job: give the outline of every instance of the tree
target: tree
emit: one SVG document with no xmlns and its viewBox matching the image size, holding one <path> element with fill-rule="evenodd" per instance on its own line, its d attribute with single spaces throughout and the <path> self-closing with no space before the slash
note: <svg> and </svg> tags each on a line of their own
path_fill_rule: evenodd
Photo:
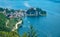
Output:
<svg viewBox="0 0 60 37">
<path fill-rule="evenodd" d="M 0 31 L 0 37 L 21 37 L 17 34 L 19 33 L 14 32 L 10 32 Z"/>
<path fill-rule="evenodd" d="M 26 32 L 21 36 L 23 37 L 27 37 L 28 36 Z"/>
<path fill-rule="evenodd" d="M 3 13 L 4 9 L 2 8 L 0 8 L 0 12 L 1 10 Z"/>
<path fill-rule="evenodd" d="M 32 25 L 30 25 L 30 31 L 28 33 L 28 37 L 38 37 L 37 34 Z"/>
<path fill-rule="evenodd" d="M 5 15 L 2 13 L 0 13 L 0 31 L 10 31 L 10 29 L 6 27 L 6 23 L 7 19 Z"/>
<path fill-rule="evenodd" d="M 38 37 L 37 34 L 37 33 L 31 24 L 30 27 L 29 31 L 24 33 L 22 36 L 23 37 Z"/>
</svg>

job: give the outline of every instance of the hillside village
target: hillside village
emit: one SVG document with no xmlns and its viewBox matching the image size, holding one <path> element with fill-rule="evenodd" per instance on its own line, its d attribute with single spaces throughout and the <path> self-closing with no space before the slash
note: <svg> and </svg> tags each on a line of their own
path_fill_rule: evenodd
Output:
<svg viewBox="0 0 60 37">
<path fill-rule="evenodd" d="M 6 15 L 6 17 L 11 18 L 19 18 L 24 16 L 24 12 L 26 11 L 20 10 L 9 9 L 5 8 L 7 9 L 0 8 L 0 13 L 2 13 Z"/>
<path fill-rule="evenodd" d="M 19 18 L 25 16 L 42 16 L 46 15 L 46 11 L 41 10 L 43 9 L 37 8 L 31 8 L 27 10 L 21 10 L 23 9 L 17 10 L 12 9 L 4 8 L 6 9 L 0 8 L 0 12 L 4 13 L 8 18 Z"/>
<path fill-rule="evenodd" d="M 0 31 L 2 31 L 4 32 L 4 35 L 7 33 L 5 32 L 6 30 L 9 36 L 10 37 L 10 33 L 9 35 L 10 31 L 12 35 L 15 34 L 16 32 L 16 36 L 14 35 L 14 37 L 15 37 L 17 36 L 20 37 L 17 35 L 17 29 L 20 27 L 22 27 L 23 20 L 22 17 L 31 16 L 29 17 L 34 16 L 45 16 L 46 15 L 46 11 L 44 11 L 39 8 L 30 8 L 27 10 L 21 10 L 23 9 L 17 10 L 5 8 L 0 8 Z M 29 32 L 29 34 L 30 34 L 30 33 Z M 1 32 L 0 32 L 0 33 L 1 33 Z M 3 34 L 3 33 L 2 33 L 2 34 Z"/>
</svg>

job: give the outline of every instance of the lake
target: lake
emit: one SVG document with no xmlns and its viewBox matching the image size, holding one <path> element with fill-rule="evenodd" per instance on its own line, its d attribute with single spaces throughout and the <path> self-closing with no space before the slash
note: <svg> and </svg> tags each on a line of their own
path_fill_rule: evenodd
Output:
<svg viewBox="0 0 60 37">
<path fill-rule="evenodd" d="M 36 30 L 39 35 L 37 36 L 40 37 L 60 37 L 60 2 L 59 1 L 49 0 L 37 0 L 39 1 L 35 0 L 27 0 L 29 1 L 24 1 L 26 5 L 24 5 L 28 8 L 27 9 L 30 7 L 38 7 L 42 9 L 43 10 L 47 11 L 47 15 L 43 17 L 38 16 L 40 17 L 27 17 L 27 15 L 24 19 L 23 17 L 23 23 L 22 26 L 23 24 L 22 28 L 19 28 L 19 33 L 22 34 L 27 31 L 28 31 L 27 27 L 28 29 L 30 25 L 34 25 L 33 26 Z"/>
<path fill-rule="evenodd" d="M 0 7 L 6 8 L 19 9 L 24 9 L 24 10 L 29 8 L 32 7 L 37 7 L 41 8 L 41 9 L 46 11 L 47 13 L 47 15 L 43 17 L 38 16 L 40 17 L 27 17 L 27 15 L 24 19 L 23 17 L 23 21 L 22 28 L 19 28 L 18 32 L 20 33 L 18 34 L 23 34 L 23 33 L 28 31 L 30 25 L 34 25 L 33 26 L 39 35 L 37 36 L 40 37 L 60 37 L 60 0 L 2 0 L 4 1 L 0 0 L 1 4 L 0 2 Z"/>
</svg>

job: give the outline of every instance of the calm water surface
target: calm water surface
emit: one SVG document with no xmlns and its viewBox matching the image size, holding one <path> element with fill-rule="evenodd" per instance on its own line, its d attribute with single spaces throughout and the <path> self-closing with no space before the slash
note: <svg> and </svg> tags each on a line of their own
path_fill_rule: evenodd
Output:
<svg viewBox="0 0 60 37">
<path fill-rule="evenodd" d="M 48 37 L 46 36 L 51 37 L 60 37 L 60 2 L 59 2 L 52 0 L 37 0 L 39 1 L 36 0 L 32 1 L 34 0 L 30 0 L 28 1 L 24 1 L 27 5 L 24 5 L 29 8 L 29 7 L 33 6 L 31 7 L 38 7 L 42 9 L 47 11 L 47 16 L 43 17 L 27 17 L 23 18 L 23 27 L 19 29 L 19 33 L 24 34 L 22 33 L 28 31 L 27 27 L 28 29 L 29 27 L 29 25 L 32 24 L 37 31 L 39 35 L 37 36 L 42 37 Z M 30 5 L 28 5 L 28 4 L 29 4 Z"/>
<path fill-rule="evenodd" d="M 42 37 L 47 37 L 45 36 L 52 37 L 60 37 L 60 0 L 37 0 L 39 1 L 35 0 L 2 0 L 4 1 L 0 0 L 0 7 L 10 8 L 17 9 L 27 9 L 31 7 L 38 7 L 46 11 L 47 11 L 47 15 L 44 17 L 39 17 L 41 16 L 37 17 L 27 17 L 23 18 L 23 24 L 22 28 L 19 28 L 19 34 L 24 34 L 22 33 L 28 31 L 27 27 L 28 29 L 29 27 L 29 25 L 32 24 L 36 30 L 39 35 L 37 36 Z"/>
</svg>

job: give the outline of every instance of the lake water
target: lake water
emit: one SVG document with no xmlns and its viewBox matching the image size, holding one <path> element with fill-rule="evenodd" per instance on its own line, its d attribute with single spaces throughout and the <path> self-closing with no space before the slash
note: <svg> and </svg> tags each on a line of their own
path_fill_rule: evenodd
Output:
<svg viewBox="0 0 60 37">
<path fill-rule="evenodd" d="M 19 28 L 19 33 L 22 34 L 27 31 L 28 31 L 27 27 L 28 29 L 30 24 L 33 25 L 39 35 L 37 36 L 40 37 L 60 37 L 60 4 L 59 0 L 37 0 L 39 1 L 35 0 L 27 0 L 29 1 L 24 1 L 25 3 L 25 5 L 27 8 L 32 7 L 38 7 L 46 11 L 47 11 L 47 15 L 43 17 L 27 17 L 23 18 L 23 27 L 21 28 Z"/>
<path fill-rule="evenodd" d="M 27 17 L 23 18 L 23 24 L 22 28 L 19 28 L 19 32 L 18 30 L 19 34 L 23 34 L 24 32 L 28 31 L 29 26 L 31 23 L 36 30 L 39 35 L 37 36 L 40 37 L 60 37 L 60 0 L 2 0 L 4 1 L 0 0 L 0 7 L 10 8 L 17 9 L 27 9 L 31 7 L 38 7 L 42 9 L 43 10 L 47 11 L 47 15 L 43 17 Z"/>
</svg>

